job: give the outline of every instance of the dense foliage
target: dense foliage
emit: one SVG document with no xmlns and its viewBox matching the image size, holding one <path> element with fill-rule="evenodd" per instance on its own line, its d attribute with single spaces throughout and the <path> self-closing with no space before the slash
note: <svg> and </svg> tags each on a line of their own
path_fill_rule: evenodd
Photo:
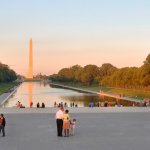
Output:
<svg viewBox="0 0 150 150">
<path fill-rule="evenodd" d="M 111 64 L 107 63 L 104 64 L 100 67 L 99 67 L 95 65 L 87 65 L 84 67 L 82 67 L 78 65 L 73 66 L 69 68 L 64 68 L 59 71 L 58 74 L 55 74 L 51 75 L 49 79 L 53 81 L 64 82 L 79 82 L 85 84 L 91 85 L 92 84 L 99 84 L 103 85 L 116 87 L 131 88 L 138 88 L 149 87 L 150 85 L 150 54 L 149 54 L 141 67 L 137 68 L 138 67 L 133 67 L 117 68 Z"/>
<path fill-rule="evenodd" d="M 5 82 L 11 82 L 17 79 L 17 76 L 15 72 L 6 65 L 1 63 L 0 64 L 0 83 Z"/>
</svg>

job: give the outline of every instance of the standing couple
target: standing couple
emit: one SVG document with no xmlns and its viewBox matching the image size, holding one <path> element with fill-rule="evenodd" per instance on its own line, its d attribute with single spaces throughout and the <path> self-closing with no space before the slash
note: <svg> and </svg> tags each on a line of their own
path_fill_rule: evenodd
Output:
<svg viewBox="0 0 150 150">
<path fill-rule="evenodd" d="M 66 109 L 64 114 L 64 109 L 62 105 L 60 108 L 56 113 L 56 118 L 57 130 L 58 136 L 62 137 L 63 130 L 64 132 L 64 136 L 67 137 L 70 135 L 68 134 L 72 134 L 73 136 L 74 132 L 75 124 L 76 119 L 71 120 L 73 121 L 70 120 L 69 111 L 67 110 Z"/>
</svg>

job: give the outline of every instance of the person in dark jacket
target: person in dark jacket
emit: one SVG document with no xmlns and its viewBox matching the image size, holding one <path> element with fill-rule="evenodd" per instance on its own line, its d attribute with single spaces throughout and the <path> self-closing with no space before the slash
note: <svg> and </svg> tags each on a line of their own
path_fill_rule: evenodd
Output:
<svg viewBox="0 0 150 150">
<path fill-rule="evenodd" d="M 43 102 L 41 108 L 45 108 L 45 104 Z"/>
<path fill-rule="evenodd" d="M 37 106 L 37 108 L 40 108 L 40 105 L 38 101 Z"/>
<path fill-rule="evenodd" d="M 5 118 L 3 114 L 0 114 L 0 134 L 2 130 L 3 138 L 5 135 L 5 128 L 6 122 Z"/>
</svg>

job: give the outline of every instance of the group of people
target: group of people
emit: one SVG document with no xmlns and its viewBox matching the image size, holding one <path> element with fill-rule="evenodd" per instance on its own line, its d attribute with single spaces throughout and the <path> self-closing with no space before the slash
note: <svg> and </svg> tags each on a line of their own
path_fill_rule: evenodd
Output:
<svg viewBox="0 0 150 150">
<path fill-rule="evenodd" d="M 103 102 L 96 102 L 98 103 L 91 102 L 89 103 L 89 107 L 109 107 L 113 106 L 118 107 L 122 107 L 122 106 L 118 101 L 114 102 L 105 101 Z"/>
<path fill-rule="evenodd" d="M 58 103 L 55 101 L 54 103 L 54 107 L 59 108 L 62 106 L 66 108 L 67 106 L 68 108 L 68 104 L 66 102 L 64 103 L 62 102 Z"/>
<path fill-rule="evenodd" d="M 5 128 L 6 122 L 5 118 L 3 114 L 0 114 L 0 135 L 2 130 L 2 135 L 4 138 L 5 134 Z"/>
<path fill-rule="evenodd" d="M 60 106 L 60 108 L 56 113 L 56 117 L 57 131 L 57 135 L 60 137 L 64 136 L 65 137 L 69 137 L 70 135 L 74 135 L 75 126 L 76 122 L 76 119 L 75 118 L 71 119 L 70 118 L 69 114 L 69 110 L 65 110 L 64 112 L 64 107 L 62 106 Z"/>
<path fill-rule="evenodd" d="M 16 104 L 16 107 L 19 108 L 25 108 L 25 105 L 24 107 L 20 101 L 19 100 Z M 45 106 L 44 102 L 42 102 L 41 106 L 39 102 L 38 102 L 36 106 L 38 108 L 45 108 Z M 30 102 L 29 107 L 32 108 L 33 106 L 33 102 Z"/>
<path fill-rule="evenodd" d="M 16 104 L 16 107 L 19 108 L 25 108 L 25 106 L 23 106 L 23 105 L 19 100 Z M 30 109 L 33 105 L 33 102 L 31 102 L 29 103 Z"/>
<path fill-rule="evenodd" d="M 16 107 L 19 108 L 25 108 L 25 105 L 24 107 L 20 101 L 19 100 L 16 104 Z"/>
<path fill-rule="evenodd" d="M 68 103 L 64 102 L 66 103 L 60 102 L 61 103 L 56 103 L 56 100 L 54 103 L 54 107 L 58 107 L 58 108 L 62 106 L 65 108 L 68 107 Z M 70 107 L 78 107 L 78 105 L 73 102 L 71 102 L 70 105 Z"/>
<path fill-rule="evenodd" d="M 71 102 L 70 105 L 70 107 L 78 107 L 78 105 L 73 102 Z"/>
<path fill-rule="evenodd" d="M 42 101 L 41 107 L 39 101 L 37 104 L 37 108 L 45 108 L 45 105 Z"/>
</svg>

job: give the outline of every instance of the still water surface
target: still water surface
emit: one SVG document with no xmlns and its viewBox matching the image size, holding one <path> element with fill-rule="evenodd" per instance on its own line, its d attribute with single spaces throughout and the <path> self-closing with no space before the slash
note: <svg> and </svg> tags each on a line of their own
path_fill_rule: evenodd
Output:
<svg viewBox="0 0 150 150">
<path fill-rule="evenodd" d="M 70 103 L 74 102 L 74 104 L 77 104 L 79 108 L 80 107 L 89 106 L 89 103 L 92 102 L 96 103 L 104 101 L 110 101 L 113 106 L 116 101 L 116 99 L 115 98 L 101 97 L 98 95 L 89 94 L 77 92 L 72 90 L 65 89 L 53 87 L 51 87 L 49 83 L 37 82 L 23 82 L 17 90 L 15 94 L 3 105 L 6 107 L 13 107 L 17 105 L 15 104 L 19 101 L 21 102 L 23 106 L 28 107 L 29 107 L 31 102 L 33 102 L 33 107 L 36 107 L 36 105 L 39 101 L 40 105 L 42 102 L 46 104 L 44 105 L 47 107 L 54 107 L 54 102 L 60 103 L 61 102 L 65 103 L 66 102 L 70 107 Z M 132 106 L 132 102 L 125 101 L 121 100 L 119 100 L 119 103 L 124 106 Z"/>
</svg>

